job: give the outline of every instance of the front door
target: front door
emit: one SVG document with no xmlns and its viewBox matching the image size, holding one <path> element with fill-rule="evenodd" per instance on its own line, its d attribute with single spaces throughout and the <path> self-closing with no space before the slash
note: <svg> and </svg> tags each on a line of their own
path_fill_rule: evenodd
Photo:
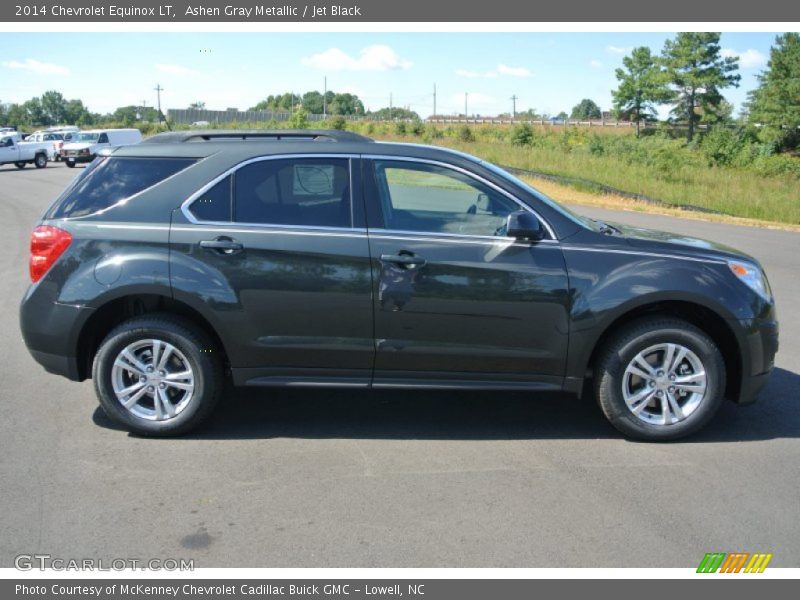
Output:
<svg viewBox="0 0 800 600">
<path fill-rule="evenodd" d="M 365 193 L 370 222 L 379 224 L 369 230 L 375 301 L 374 305 L 376 344 L 375 385 L 410 383 L 451 385 L 484 382 L 511 387 L 559 387 L 563 376 L 568 342 L 567 277 L 562 251 L 556 239 L 520 243 L 503 235 L 507 215 L 522 206 L 498 188 L 462 170 L 431 162 L 378 158 L 364 162 Z"/>
</svg>

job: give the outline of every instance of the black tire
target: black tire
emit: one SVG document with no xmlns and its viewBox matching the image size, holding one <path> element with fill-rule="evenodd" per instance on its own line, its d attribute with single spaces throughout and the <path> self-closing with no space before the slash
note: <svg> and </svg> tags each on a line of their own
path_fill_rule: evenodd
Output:
<svg viewBox="0 0 800 600">
<path fill-rule="evenodd" d="M 76 164 L 76 161 L 71 159 L 65 159 L 66 165 L 69 168 L 74 168 Z"/>
<path fill-rule="evenodd" d="M 23 169 L 26 167 L 27 163 L 23 162 L 14 162 L 15 166 L 19 169 Z"/>
<path fill-rule="evenodd" d="M 101 344 L 95 356 L 93 366 L 93 378 L 96 394 L 105 413 L 113 420 L 129 431 L 142 435 L 163 437 L 183 434 L 195 428 L 212 413 L 221 396 L 224 386 L 223 362 L 219 350 L 207 334 L 185 319 L 168 314 L 150 314 L 130 319 L 112 330 Z M 181 352 L 187 360 L 194 374 L 194 392 L 184 409 L 173 417 L 165 420 L 151 420 L 135 415 L 125 408 L 117 398 L 112 383 L 112 368 L 120 352 L 131 343 L 150 338 L 162 340 L 171 344 Z"/>
<path fill-rule="evenodd" d="M 35 167 L 39 169 L 47 167 L 48 161 L 47 155 L 42 153 L 35 156 L 34 163 Z"/>
<path fill-rule="evenodd" d="M 706 425 L 719 409 L 724 398 L 726 373 L 724 360 L 717 346 L 707 334 L 690 323 L 679 319 L 666 317 L 649 317 L 632 322 L 609 340 L 600 352 L 595 373 L 595 396 L 605 416 L 614 427 L 630 438 L 647 441 L 668 441 L 684 437 L 696 432 Z M 658 344 L 675 343 L 686 347 L 700 359 L 706 374 L 706 390 L 705 395 L 694 411 L 682 420 L 667 425 L 647 423 L 635 415 L 625 402 L 623 391 L 624 372 L 627 366 L 639 352 Z"/>
</svg>

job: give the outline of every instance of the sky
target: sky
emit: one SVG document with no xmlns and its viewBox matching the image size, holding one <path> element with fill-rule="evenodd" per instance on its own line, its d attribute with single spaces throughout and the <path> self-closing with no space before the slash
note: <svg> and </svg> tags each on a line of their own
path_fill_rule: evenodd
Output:
<svg viewBox="0 0 800 600">
<path fill-rule="evenodd" d="M 345 33 L 4 33 L 0 40 L 0 102 L 22 102 L 53 88 L 68 98 L 81 98 L 91 111 L 105 113 L 125 105 L 156 105 L 156 84 L 163 86 L 162 109 L 187 108 L 191 102 L 204 101 L 208 109 L 249 108 L 270 94 L 322 90 L 326 76 L 328 91 L 356 93 L 371 111 L 390 105 L 407 107 L 425 117 L 432 113 L 434 83 L 437 89 L 437 113 L 446 114 L 463 113 L 466 92 L 468 114 L 491 115 L 512 111 L 512 96 L 517 96 L 517 111 L 533 108 L 539 113 L 567 112 L 583 98 L 592 98 L 604 110 L 611 109 L 611 91 L 616 87 L 615 70 L 634 46 L 648 46 L 657 54 L 672 33 Z M 721 34 L 723 54 L 740 56 L 741 87 L 722 91 L 738 110 L 749 91 L 757 86 L 756 75 L 765 68 L 776 33 L 729 33 Z M 663 118 L 670 110 L 666 107 L 659 112 Z"/>
</svg>

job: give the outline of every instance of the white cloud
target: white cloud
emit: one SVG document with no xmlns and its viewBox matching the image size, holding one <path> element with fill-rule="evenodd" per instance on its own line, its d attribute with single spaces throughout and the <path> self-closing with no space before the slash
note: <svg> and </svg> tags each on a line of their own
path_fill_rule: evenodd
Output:
<svg viewBox="0 0 800 600">
<path fill-rule="evenodd" d="M 464 69 L 456 69 L 456 74 L 461 77 L 470 78 L 497 78 L 497 73 L 493 71 L 481 72 Z"/>
<path fill-rule="evenodd" d="M 603 67 L 603 63 L 600 61 L 596 59 L 592 59 L 589 63 L 592 68 L 598 69 Z"/>
<path fill-rule="evenodd" d="M 411 68 L 412 62 L 402 58 L 390 47 L 385 45 L 373 45 L 363 49 L 356 58 L 337 48 L 330 48 L 320 53 L 301 59 L 303 65 L 322 70 L 331 71 L 376 71 L 405 70 Z"/>
<path fill-rule="evenodd" d="M 55 75 L 66 76 L 70 74 L 70 70 L 66 67 L 51 63 L 42 62 L 34 59 L 29 58 L 22 61 L 13 60 L 9 61 L 3 61 L 2 65 L 7 68 L 32 71 L 38 74 L 47 75 Z"/>
<path fill-rule="evenodd" d="M 500 63 L 497 68 L 497 72 L 501 74 L 510 76 L 523 78 L 532 76 L 532 72 L 528 69 L 524 67 L 513 67 Z"/>
<path fill-rule="evenodd" d="M 743 52 L 740 52 L 729 48 L 721 49 L 721 55 L 724 57 L 739 57 L 739 64 L 742 69 L 751 69 L 765 66 L 768 60 L 766 56 L 757 50 L 753 49 L 748 49 Z"/>
<path fill-rule="evenodd" d="M 170 64 L 156 64 L 155 67 L 158 72 L 169 75 L 184 76 L 197 75 L 197 72 L 189 68 L 180 65 Z"/>
<path fill-rule="evenodd" d="M 494 69 L 489 71 L 483 72 L 465 69 L 457 69 L 455 73 L 460 77 L 471 78 L 477 78 L 494 79 L 501 75 L 522 78 L 534 75 L 530 70 L 524 67 L 513 67 L 501 63 Z"/>
<path fill-rule="evenodd" d="M 612 45 L 608 45 L 606 48 L 607 52 L 613 54 L 617 54 L 621 55 L 630 53 L 633 48 L 631 47 L 623 47 Z"/>
</svg>

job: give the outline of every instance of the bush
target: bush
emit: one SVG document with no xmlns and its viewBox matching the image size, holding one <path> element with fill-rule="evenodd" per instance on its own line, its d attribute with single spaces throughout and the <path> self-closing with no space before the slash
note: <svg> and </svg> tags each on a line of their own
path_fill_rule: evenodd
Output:
<svg viewBox="0 0 800 600">
<path fill-rule="evenodd" d="M 343 116 L 337 116 L 330 120 L 330 128 L 338 130 L 346 130 L 347 122 Z"/>
<path fill-rule="evenodd" d="M 515 145 L 526 146 L 532 145 L 534 138 L 534 134 L 532 128 L 528 123 L 516 125 L 512 130 L 511 135 L 511 143 Z"/>
<path fill-rule="evenodd" d="M 291 117 L 289 121 L 290 127 L 294 129 L 306 129 L 308 126 L 308 114 L 302 107 L 298 107 L 294 112 Z"/>
<path fill-rule="evenodd" d="M 396 135 L 406 135 L 407 131 L 407 127 L 405 122 L 403 121 L 397 121 L 394 126 L 394 130 Z"/>
<path fill-rule="evenodd" d="M 465 124 L 458 128 L 457 136 L 459 140 L 463 142 L 475 142 L 475 137 L 472 130 L 468 125 Z"/>
<path fill-rule="evenodd" d="M 731 165 L 739 159 L 748 141 L 742 131 L 730 129 L 722 127 L 714 127 L 701 138 L 700 150 L 706 158 L 710 166 Z"/>
<path fill-rule="evenodd" d="M 419 119 L 415 119 L 411 125 L 410 130 L 413 135 L 420 136 L 425 133 L 425 126 L 423 122 Z"/>
</svg>

